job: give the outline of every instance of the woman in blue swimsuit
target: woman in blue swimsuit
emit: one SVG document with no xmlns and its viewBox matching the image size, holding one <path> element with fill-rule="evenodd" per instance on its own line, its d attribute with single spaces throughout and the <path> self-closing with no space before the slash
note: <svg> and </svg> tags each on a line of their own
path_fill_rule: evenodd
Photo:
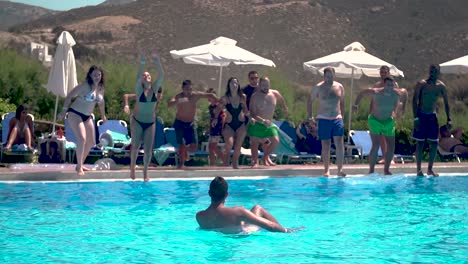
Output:
<svg viewBox="0 0 468 264">
<path fill-rule="evenodd" d="M 157 80 L 152 84 L 151 74 L 142 71 L 146 62 L 145 57 L 141 56 L 135 91 L 135 94 L 124 94 L 124 111 L 128 114 L 130 114 L 128 99 L 135 99 L 136 101 L 130 121 L 131 133 L 132 137 L 131 144 L 131 152 L 130 175 L 131 179 L 135 179 L 136 162 L 141 142 L 143 142 L 144 148 L 144 166 L 143 175 L 145 181 L 149 181 L 148 169 L 152 156 L 153 144 L 155 136 L 155 130 L 156 110 L 157 106 L 161 99 L 162 93 L 161 85 L 164 77 L 162 68 L 159 56 L 153 54 L 153 58 L 159 75 Z"/>
<path fill-rule="evenodd" d="M 247 115 L 246 97 L 242 91 L 239 82 L 237 78 L 231 77 L 227 83 L 227 88 L 224 96 L 220 100 L 220 105 L 221 109 L 225 108 L 227 114 L 225 124 L 223 131 L 223 135 L 225 143 L 225 151 L 226 155 L 224 165 L 228 166 L 229 154 L 234 145 L 234 151 L 232 159 L 232 166 L 234 169 L 238 169 L 238 162 L 242 145 L 244 141 L 246 134 L 245 116 Z"/>
<path fill-rule="evenodd" d="M 105 113 L 104 90 L 104 84 L 105 82 L 104 73 L 101 68 L 93 65 L 88 71 L 86 78 L 86 82 L 81 83 L 68 94 L 63 105 L 62 111 L 58 116 L 59 119 L 63 119 L 68 112 L 67 116 L 71 128 L 76 137 L 76 153 L 77 163 L 76 170 L 79 176 L 84 175 L 84 171 L 89 170 L 83 166 L 85 160 L 91 149 L 95 144 L 95 131 L 94 122 L 91 117 L 91 116 L 97 103 L 100 108 L 101 118 L 104 122 L 107 121 Z"/>
</svg>

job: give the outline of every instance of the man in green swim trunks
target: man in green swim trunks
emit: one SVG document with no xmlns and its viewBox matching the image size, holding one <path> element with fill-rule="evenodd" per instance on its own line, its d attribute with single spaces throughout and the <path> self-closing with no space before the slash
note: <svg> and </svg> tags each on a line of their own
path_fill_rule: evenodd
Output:
<svg viewBox="0 0 468 264">
<path fill-rule="evenodd" d="M 272 153 L 279 143 L 279 128 L 272 122 L 275 109 L 278 102 L 282 105 L 285 114 L 288 115 L 288 108 L 284 99 L 280 93 L 276 90 L 270 89 L 270 81 L 268 77 L 262 77 L 259 81 L 258 89 L 251 97 L 249 109 L 250 109 L 250 120 L 246 130 L 250 138 L 250 143 L 252 154 L 252 167 L 258 167 L 258 147 L 261 142 L 263 144 L 264 158 L 264 162 L 266 166 L 272 166 L 276 165 L 271 160 L 269 156 Z M 267 145 L 266 142 L 270 142 Z"/>
<path fill-rule="evenodd" d="M 388 148 L 385 154 L 384 173 L 386 175 L 391 175 L 389 168 L 394 155 L 395 145 L 395 125 L 394 118 L 396 114 L 396 110 L 402 97 L 403 98 L 407 98 L 407 93 L 406 89 L 399 89 L 396 87 L 394 79 L 391 77 L 386 77 L 384 80 L 384 87 L 376 88 L 371 88 L 361 91 L 357 97 L 353 108 L 353 112 L 356 112 L 361 101 L 365 96 L 371 96 L 373 103 L 371 106 L 368 122 L 372 142 L 372 146 L 369 158 L 369 173 L 374 173 L 375 165 L 377 161 L 377 155 L 380 144 L 380 138 L 383 134 Z M 406 99 L 403 103 L 402 108 L 405 109 L 406 105 Z"/>
</svg>

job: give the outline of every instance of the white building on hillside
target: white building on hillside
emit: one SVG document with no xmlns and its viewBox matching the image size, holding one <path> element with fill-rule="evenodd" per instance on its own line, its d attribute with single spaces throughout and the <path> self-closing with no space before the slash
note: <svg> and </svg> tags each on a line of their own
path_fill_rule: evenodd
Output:
<svg viewBox="0 0 468 264">
<path fill-rule="evenodd" d="M 30 45 L 30 55 L 42 62 L 45 66 L 50 67 L 52 64 L 53 56 L 48 54 L 48 45 L 43 43 L 39 43 L 31 42 Z"/>
</svg>

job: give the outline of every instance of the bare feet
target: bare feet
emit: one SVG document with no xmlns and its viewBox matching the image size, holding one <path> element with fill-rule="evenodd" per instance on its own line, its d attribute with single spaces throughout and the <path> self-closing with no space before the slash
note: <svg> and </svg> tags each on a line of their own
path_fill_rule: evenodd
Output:
<svg viewBox="0 0 468 264">
<path fill-rule="evenodd" d="M 148 175 L 147 175 L 145 176 L 144 177 L 144 181 L 146 182 L 150 181 L 150 179 Z"/>
<path fill-rule="evenodd" d="M 182 164 L 178 164 L 176 167 L 176 169 L 179 169 L 184 170 L 185 168 L 186 167 Z"/>
<path fill-rule="evenodd" d="M 374 169 L 370 169 L 368 173 L 369 174 L 373 174 L 375 172 Z"/>
<path fill-rule="evenodd" d="M 133 180 L 135 180 L 135 171 L 131 171 L 130 174 L 130 178 Z"/>
<path fill-rule="evenodd" d="M 239 169 L 238 162 L 233 162 L 232 165 L 233 169 Z"/>
<path fill-rule="evenodd" d="M 3 149 L 6 151 L 10 151 L 11 150 L 11 146 L 8 146 L 8 145 Z"/>
<path fill-rule="evenodd" d="M 417 176 L 424 176 L 424 175 L 422 171 L 423 170 L 419 170 L 418 172 L 417 170 Z"/>
<path fill-rule="evenodd" d="M 440 174 L 433 172 L 435 171 L 429 170 L 427 171 L 427 175 L 431 175 L 435 177 L 438 177 L 439 175 Z"/>
<path fill-rule="evenodd" d="M 251 164 L 251 168 L 257 168 L 259 166 L 257 162 L 252 162 Z"/>
<path fill-rule="evenodd" d="M 276 162 L 275 164 L 268 156 L 265 160 L 266 165 L 265 163 L 265 165 L 270 166 L 276 166 Z"/>
<path fill-rule="evenodd" d="M 78 176 L 84 176 L 84 172 L 83 167 L 79 167 L 78 164 L 75 169 L 77 173 Z"/>
<path fill-rule="evenodd" d="M 91 169 L 84 166 L 82 166 L 82 170 L 85 171 L 90 171 Z"/>
<path fill-rule="evenodd" d="M 384 171 L 384 175 L 391 175 L 393 174 L 389 171 Z"/>
<path fill-rule="evenodd" d="M 330 171 L 328 170 L 329 171 L 325 171 L 324 174 L 325 177 L 329 177 L 330 175 Z"/>
<path fill-rule="evenodd" d="M 342 177 L 346 177 L 346 172 L 345 174 L 342 170 L 341 172 L 339 172 L 338 171 L 337 176 Z"/>
</svg>

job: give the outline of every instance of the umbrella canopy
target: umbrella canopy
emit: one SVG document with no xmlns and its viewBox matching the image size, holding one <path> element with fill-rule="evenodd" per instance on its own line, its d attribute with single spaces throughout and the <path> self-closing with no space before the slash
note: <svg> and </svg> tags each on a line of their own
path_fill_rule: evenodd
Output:
<svg viewBox="0 0 468 264">
<path fill-rule="evenodd" d="M 461 57 L 444 63 L 440 64 L 440 70 L 442 73 L 451 74 L 467 74 L 468 72 L 468 55 Z"/>
<path fill-rule="evenodd" d="M 218 92 L 220 92 L 222 73 L 222 67 L 225 67 L 232 63 L 239 65 L 253 64 L 254 65 L 266 65 L 264 66 L 276 67 L 273 61 L 266 59 L 251 52 L 236 46 L 237 41 L 224 37 L 219 37 L 210 41 L 210 43 L 182 50 L 173 50 L 169 52 L 174 59 L 182 58 L 185 63 L 192 64 L 220 67 L 220 72 Z"/>
<path fill-rule="evenodd" d="M 380 66 L 387 65 L 390 69 L 390 74 L 393 76 L 404 76 L 403 72 L 393 65 L 374 56 L 366 52 L 365 53 L 365 48 L 360 42 L 354 42 L 345 47 L 343 51 L 331 54 L 311 61 L 305 62 L 303 64 L 304 69 L 313 73 L 323 75 L 323 69 L 327 67 L 332 67 L 335 69 L 336 77 L 341 78 L 351 78 L 351 86 L 349 110 L 348 130 L 351 130 L 351 123 L 353 83 L 353 79 L 360 79 L 363 74 L 370 77 L 380 77 Z"/>
<path fill-rule="evenodd" d="M 75 41 L 69 32 L 63 31 L 57 40 L 57 46 L 52 66 L 49 73 L 48 83 L 45 85 L 46 89 L 56 95 L 56 100 L 54 116 L 53 134 L 55 131 L 55 127 L 58 102 L 58 97 L 66 97 L 69 92 L 75 87 L 77 86 L 76 67 L 74 54 L 72 48 L 76 43 Z"/>
</svg>

